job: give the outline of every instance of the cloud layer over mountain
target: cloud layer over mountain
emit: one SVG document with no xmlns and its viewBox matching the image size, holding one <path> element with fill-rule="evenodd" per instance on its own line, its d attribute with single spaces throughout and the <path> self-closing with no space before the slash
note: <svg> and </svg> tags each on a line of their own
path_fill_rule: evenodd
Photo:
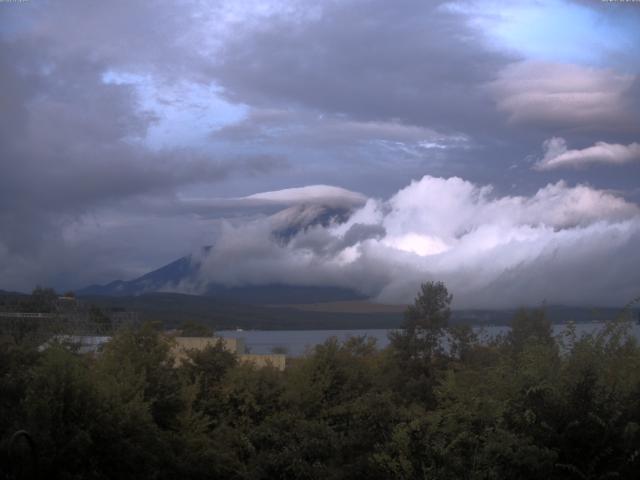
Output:
<svg viewBox="0 0 640 480">
<path fill-rule="evenodd" d="M 381 301 L 400 303 L 411 300 L 421 282 L 431 279 L 444 280 L 454 293 L 457 307 L 500 307 L 539 304 L 543 302 L 573 304 L 621 304 L 633 298 L 640 283 L 640 254 L 636 247 L 640 239 L 640 207 L 613 194 L 584 185 L 570 186 L 563 182 L 549 184 L 531 196 L 502 196 L 494 194 L 490 186 L 479 186 L 456 177 L 446 179 L 426 176 L 402 189 L 387 200 L 370 199 L 345 221 L 301 226 L 300 216 L 309 214 L 308 210 L 287 210 L 278 214 L 238 224 L 225 223 L 214 246 L 202 261 L 200 287 L 212 282 L 233 285 L 284 283 L 300 285 L 336 285 L 354 288 Z M 274 232 L 282 228 L 283 224 L 299 226 L 285 243 Z M 198 291 L 198 283 L 181 286 L 187 291 Z"/>
</svg>

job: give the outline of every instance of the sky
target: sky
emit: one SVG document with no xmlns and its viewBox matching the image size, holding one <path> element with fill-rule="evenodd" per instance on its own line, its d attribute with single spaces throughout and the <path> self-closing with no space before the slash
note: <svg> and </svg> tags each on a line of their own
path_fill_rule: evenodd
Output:
<svg viewBox="0 0 640 480">
<path fill-rule="evenodd" d="M 352 0 L 198 1 L 24 1 L 0 3 L 0 289 L 28 291 L 38 284 L 64 290 L 135 277 L 207 245 L 214 246 L 202 263 L 199 283 L 337 285 L 354 288 L 383 302 L 401 303 L 410 300 L 423 280 L 444 280 L 450 288 L 456 307 L 505 307 L 551 303 L 619 306 L 640 295 L 640 48 L 640 3 L 577 0 L 499 1 Z M 333 222 L 315 223 L 311 220 L 331 208 L 349 212 Z M 197 293 L 199 285 L 182 285 L 183 292 Z M 284 240 L 273 232 L 292 231 Z"/>
</svg>

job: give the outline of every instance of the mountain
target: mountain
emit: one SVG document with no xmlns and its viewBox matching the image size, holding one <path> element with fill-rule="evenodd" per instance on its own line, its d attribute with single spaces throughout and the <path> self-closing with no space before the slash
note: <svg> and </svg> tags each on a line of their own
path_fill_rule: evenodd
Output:
<svg viewBox="0 0 640 480">
<path fill-rule="evenodd" d="M 362 300 L 366 297 L 351 289 L 329 286 L 309 286 L 278 284 L 235 286 L 231 287 L 212 283 L 207 286 L 203 295 L 227 302 L 239 302 L 249 304 L 300 304 L 358 300 Z M 177 291 L 180 284 L 196 278 L 200 265 L 200 257 L 188 255 L 135 279 L 128 281 L 117 280 L 105 285 L 92 285 L 75 292 L 79 296 L 104 296 L 129 297 L 152 293 Z"/>
<path fill-rule="evenodd" d="M 286 243 L 294 237 L 298 233 L 316 225 L 320 225 L 326 227 L 332 223 L 343 223 L 348 219 L 352 212 L 350 208 L 334 206 L 304 204 L 290 207 L 270 216 L 269 221 L 271 225 L 272 232 L 272 236 L 281 242 Z"/>
<path fill-rule="evenodd" d="M 238 302 L 250 304 L 267 304 L 315 303 L 357 300 L 362 300 L 367 298 L 357 292 L 346 288 L 327 286 L 308 286 L 277 284 L 237 286 L 232 287 L 212 283 L 207 286 L 204 295 L 228 302 Z M 117 280 L 105 285 L 92 285 L 75 292 L 80 296 L 110 296 L 121 297 L 163 292 L 174 292 L 179 290 L 179 286 L 193 280 L 197 277 L 203 255 L 188 255 L 130 281 Z M 203 254 L 207 253 L 211 247 L 203 247 Z"/>
<path fill-rule="evenodd" d="M 214 283 L 198 288 L 205 296 L 212 297 L 223 301 L 253 304 L 266 304 L 317 303 L 356 300 L 362 300 L 366 297 L 351 289 L 331 286 L 307 286 L 278 284 L 235 286 L 231 287 Z M 117 280 L 105 285 L 92 285 L 81 289 L 76 292 L 79 296 L 137 296 L 145 294 L 163 292 L 185 292 L 184 286 L 199 284 L 199 273 L 202 261 L 213 247 L 207 245 L 200 253 L 185 256 L 138 278 L 129 281 Z M 340 223 L 346 221 L 350 214 L 350 209 L 345 207 L 311 204 L 303 204 L 286 208 L 267 218 L 270 225 L 273 238 L 280 243 L 286 244 L 298 233 L 316 225 L 326 226 L 332 223 Z"/>
<path fill-rule="evenodd" d="M 82 296 L 92 296 L 96 295 L 105 296 L 135 296 L 148 293 L 175 290 L 179 284 L 195 277 L 198 271 L 200 264 L 199 260 L 193 255 L 188 255 L 172 262 L 135 279 L 129 281 L 117 280 L 104 285 L 92 285 L 78 290 L 76 294 Z M 204 247 L 203 252 L 208 252 L 211 247 Z"/>
</svg>

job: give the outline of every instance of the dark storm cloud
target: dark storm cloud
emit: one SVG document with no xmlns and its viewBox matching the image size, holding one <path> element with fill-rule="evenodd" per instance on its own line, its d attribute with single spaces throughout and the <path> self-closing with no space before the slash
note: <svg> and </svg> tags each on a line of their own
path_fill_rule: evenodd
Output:
<svg viewBox="0 0 640 480">
<path fill-rule="evenodd" d="M 199 50 L 193 46 L 201 44 L 201 29 L 194 28 L 193 15 L 198 15 L 201 22 L 207 21 L 206 12 L 201 9 L 198 1 L 186 0 L 152 0 L 141 2 L 132 2 L 125 0 L 114 0 L 107 2 L 76 0 L 61 2 L 31 1 L 27 5 L 5 6 L 0 10 L 3 22 L 0 34 L 7 40 L 33 48 L 29 54 L 29 58 L 38 58 L 44 67 L 77 59 L 91 59 L 105 67 L 120 68 L 128 71 L 155 72 L 170 80 L 199 77 L 208 64 L 202 61 Z M 214 9 L 218 1 L 210 4 Z"/>
<path fill-rule="evenodd" d="M 270 105 L 275 101 L 334 114 L 342 113 L 357 119 L 374 120 L 398 119 L 409 124 L 424 125 L 443 131 L 483 131 L 488 124 L 499 120 L 491 101 L 478 86 L 495 78 L 497 70 L 512 59 L 504 54 L 486 48 L 483 36 L 466 25 L 465 18 L 447 8 L 444 2 L 426 2 L 415 0 L 388 1 L 373 0 L 369 1 L 331 2 L 324 3 L 319 14 L 301 22 L 298 16 L 289 14 L 276 17 L 238 33 L 227 41 L 215 73 L 231 98 L 259 106 Z"/>
<path fill-rule="evenodd" d="M 292 10 L 271 15 L 267 21 L 238 26 L 217 56 L 215 74 L 229 98 L 252 106 L 248 118 L 213 133 L 213 139 L 288 152 L 302 164 L 318 165 L 318 150 L 326 152 L 327 171 L 330 166 L 344 170 L 352 188 L 362 190 L 366 184 L 373 194 L 388 195 L 408 181 L 426 173 L 443 176 L 458 175 L 483 183 L 491 183 L 503 193 L 515 188 L 531 193 L 540 187 L 540 179 L 531 175 L 527 159 L 538 154 L 542 141 L 559 135 L 580 148 L 600 142 L 627 144 L 637 141 L 640 129 L 640 81 L 636 71 L 544 61 L 530 61 L 491 40 L 462 8 L 454 8 L 451 2 L 361 0 L 324 3 L 312 10 L 306 2 L 293 3 Z M 631 176 L 612 174 L 598 177 L 609 182 L 609 187 L 633 191 Z M 586 176 L 568 175 L 570 181 L 584 181 Z M 366 171 L 367 179 L 363 181 L 357 172 Z M 554 181 L 560 177 L 547 177 L 543 181 Z"/>
<path fill-rule="evenodd" d="M 171 198 L 177 190 L 193 184 L 214 183 L 234 175 L 258 176 L 286 166 L 284 158 L 261 154 L 208 153 L 196 148 L 151 149 L 143 142 L 148 129 L 159 120 L 155 113 L 143 109 L 135 85 L 105 81 L 105 75 L 114 70 L 154 73 L 159 81 L 202 77 L 193 49 L 189 41 L 188 16 L 174 15 L 180 6 L 170 2 L 68 2 L 57 4 L 31 3 L 1 6 L 2 26 L 0 32 L 0 83 L 2 87 L 0 118 L 0 226 L 0 274 L 5 288 L 28 288 L 37 282 L 56 282 L 65 277 L 63 285 L 73 285 L 80 274 L 73 269 L 98 273 L 121 261 L 115 254 L 105 261 L 100 251 L 122 251 L 95 238 L 93 245 L 78 243 L 76 229 L 86 224 L 83 216 L 105 215 L 105 208 L 119 211 L 110 224 L 127 223 L 126 217 L 135 218 L 135 198 L 148 197 Z M 161 237 L 155 242 L 150 238 L 149 250 L 163 250 Z M 152 228 L 150 218 L 137 218 Z M 161 24 L 162 28 L 149 27 L 149 21 Z M 93 254 L 94 262 L 86 262 Z"/>
</svg>

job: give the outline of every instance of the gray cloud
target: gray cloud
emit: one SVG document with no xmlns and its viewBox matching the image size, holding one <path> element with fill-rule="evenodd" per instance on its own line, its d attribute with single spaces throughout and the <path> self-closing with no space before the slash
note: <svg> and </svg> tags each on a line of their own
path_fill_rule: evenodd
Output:
<svg viewBox="0 0 640 480">
<path fill-rule="evenodd" d="M 301 147 L 330 147 L 377 142 L 385 142 L 421 146 L 428 148 L 445 148 L 458 145 L 463 146 L 467 139 L 462 135 L 448 135 L 440 134 L 429 128 L 402 123 L 396 120 L 386 121 L 357 121 L 344 116 L 322 114 L 303 111 L 255 109 L 242 121 L 224 127 L 213 132 L 212 137 L 221 140 L 258 143 L 267 142 L 271 140 Z"/>
<path fill-rule="evenodd" d="M 204 218 L 223 218 L 235 215 L 260 214 L 274 213 L 288 207 L 306 207 L 312 205 L 320 205 L 331 208 L 349 210 L 359 207 L 365 203 L 366 197 L 362 194 L 345 189 L 326 185 L 310 185 L 305 187 L 291 188 L 275 191 L 264 192 L 241 197 L 203 198 L 177 196 L 169 200 L 159 200 L 155 199 L 141 204 L 139 208 L 146 211 L 172 215 L 185 215 L 192 214 Z"/>
<path fill-rule="evenodd" d="M 340 2 L 324 4 L 316 15 L 301 19 L 296 14 L 276 15 L 267 22 L 240 29 L 226 44 L 215 73 L 231 98 L 258 106 L 271 105 L 275 102 L 290 106 L 301 106 L 334 114 L 345 114 L 358 120 L 385 121 L 396 119 L 414 125 L 424 125 L 447 132 L 482 131 L 491 121 L 499 121 L 488 97 L 479 86 L 493 79 L 496 71 L 509 61 L 509 56 L 487 48 L 482 34 L 466 25 L 464 17 L 445 7 L 443 2 L 426 2 L 411 0 L 391 3 L 379 0 L 363 2 Z M 299 8 L 303 10 L 309 7 L 303 4 Z"/>
<path fill-rule="evenodd" d="M 194 67 L 190 43 L 183 43 L 189 32 L 185 18 L 175 15 L 176 5 L 170 2 L 131 5 L 127 2 L 88 4 L 84 1 L 56 5 L 29 4 L 1 5 L 2 24 L 16 27 L 0 31 L 0 80 L 2 87 L 0 118 L 0 275 L 3 279 L 0 288 L 31 288 L 36 282 L 70 286 L 89 271 L 101 278 L 119 261 L 111 253 L 104 262 L 101 249 L 111 249 L 95 236 L 92 244 L 80 244 L 76 237 L 90 219 L 111 216 L 112 222 L 101 221 L 104 230 L 133 217 L 153 230 L 154 221 L 146 217 L 136 217 L 135 207 L 146 203 L 141 198 L 169 200 L 179 191 L 192 185 L 217 183 L 233 175 L 252 177 L 266 175 L 286 167 L 286 160 L 280 156 L 252 153 L 209 152 L 201 148 L 150 149 L 144 142 L 148 129 L 159 120 L 155 113 L 144 109 L 135 85 L 105 81 L 105 73 L 119 69 L 156 74 L 169 83 L 175 78 L 197 78 L 203 70 Z M 167 18 L 163 24 L 170 32 L 140 29 L 147 18 Z M 148 238 L 150 248 L 158 252 L 163 250 L 162 237 Z M 120 272 L 139 268 L 123 257 Z M 189 66 L 189 74 L 179 72 Z M 86 273 L 74 272 L 73 267 Z"/>
<path fill-rule="evenodd" d="M 215 73 L 228 98 L 251 105 L 252 109 L 246 119 L 215 132 L 212 139 L 246 147 L 286 151 L 299 170 L 311 171 L 328 184 L 347 177 L 352 188 L 386 196 L 412 178 L 428 174 L 443 176 L 459 175 L 477 182 L 490 183 L 505 194 L 513 188 L 531 192 L 540 187 L 540 180 L 532 177 L 523 161 L 546 138 L 559 135 L 576 144 L 592 144 L 597 141 L 628 144 L 635 141 L 640 130 L 638 74 L 634 71 L 524 59 L 493 44 L 462 8 L 453 9 L 448 2 L 383 2 L 377 0 L 330 3 L 311 10 L 304 2 L 295 2 L 289 10 L 277 11 L 266 20 L 238 26 L 218 56 Z M 608 187 L 633 191 L 631 176 L 611 173 L 588 181 L 608 182 Z M 329 169 L 340 169 L 345 175 L 330 177 Z M 584 181 L 587 177 L 568 174 L 570 181 Z M 548 176 L 544 181 L 558 180 Z"/>
<path fill-rule="evenodd" d="M 509 121 L 515 124 L 540 125 L 560 129 L 601 131 L 605 130 L 638 132 L 640 128 L 637 112 L 630 108 L 629 95 L 635 80 L 635 75 L 618 73 L 612 70 L 572 65 L 543 62 L 527 61 L 510 64 L 502 70 L 498 79 L 490 84 L 490 88 L 496 97 L 498 108 L 509 115 Z"/>
</svg>

